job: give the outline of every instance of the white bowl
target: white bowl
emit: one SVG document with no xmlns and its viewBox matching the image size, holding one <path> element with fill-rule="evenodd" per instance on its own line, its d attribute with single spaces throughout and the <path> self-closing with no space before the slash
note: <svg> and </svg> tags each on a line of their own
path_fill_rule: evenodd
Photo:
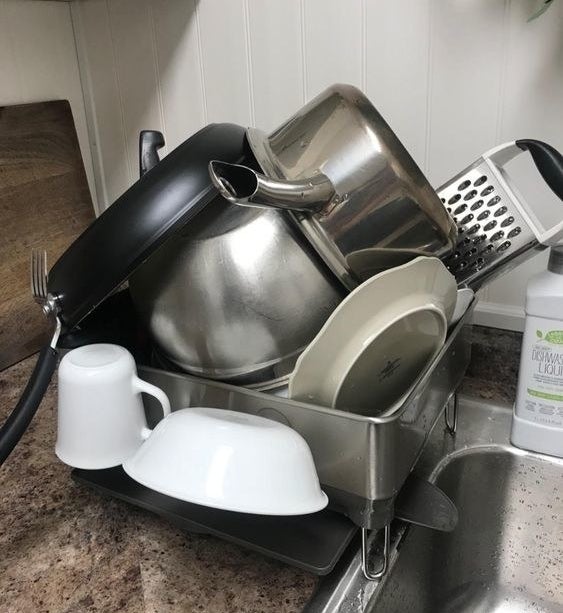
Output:
<svg viewBox="0 0 563 613">
<path fill-rule="evenodd" d="M 306 441 L 294 430 L 287 426 L 266 418 L 226 410 L 207 408 L 192 408 L 175 411 L 161 421 L 135 454 L 122 465 L 130 477 L 149 488 L 174 498 L 206 506 L 239 512 L 269 515 L 298 515 L 318 512 L 328 504 L 328 498 L 321 490 L 313 459 Z"/>
</svg>

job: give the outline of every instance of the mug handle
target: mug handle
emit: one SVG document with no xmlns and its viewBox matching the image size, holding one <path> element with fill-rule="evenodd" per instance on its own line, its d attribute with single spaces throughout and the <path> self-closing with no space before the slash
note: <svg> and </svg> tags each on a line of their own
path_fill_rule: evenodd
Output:
<svg viewBox="0 0 563 613">
<path fill-rule="evenodd" d="M 146 393 L 156 398 L 161 403 L 164 418 L 170 414 L 171 410 L 170 403 L 168 398 L 164 391 L 157 387 L 135 376 L 134 375 L 132 382 L 133 390 L 138 393 Z M 146 427 L 142 431 L 142 438 L 147 439 L 153 431 Z"/>
</svg>

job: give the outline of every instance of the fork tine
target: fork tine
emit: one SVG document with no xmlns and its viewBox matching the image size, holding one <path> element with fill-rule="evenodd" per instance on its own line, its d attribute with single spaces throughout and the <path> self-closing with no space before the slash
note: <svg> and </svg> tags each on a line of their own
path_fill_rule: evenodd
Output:
<svg viewBox="0 0 563 613">
<path fill-rule="evenodd" d="M 42 255 L 41 262 L 42 263 L 41 268 L 41 281 L 42 297 L 46 299 L 48 294 L 47 285 L 47 257 L 46 250 L 42 250 L 41 255 Z"/>
<path fill-rule="evenodd" d="M 30 265 L 30 284 L 32 296 L 35 296 L 34 289 L 34 252 L 33 248 L 31 252 Z"/>
<path fill-rule="evenodd" d="M 46 270 L 46 252 L 33 248 L 31 256 L 31 291 L 34 298 L 39 302 L 47 297 Z"/>
<path fill-rule="evenodd" d="M 35 287 L 36 295 L 39 299 L 41 297 L 40 280 L 40 265 L 39 258 L 40 258 L 38 249 L 37 251 L 36 249 L 35 256 Z"/>
<path fill-rule="evenodd" d="M 32 294 L 34 298 L 37 298 L 36 274 L 36 250 L 33 248 L 31 256 L 31 284 Z"/>
</svg>

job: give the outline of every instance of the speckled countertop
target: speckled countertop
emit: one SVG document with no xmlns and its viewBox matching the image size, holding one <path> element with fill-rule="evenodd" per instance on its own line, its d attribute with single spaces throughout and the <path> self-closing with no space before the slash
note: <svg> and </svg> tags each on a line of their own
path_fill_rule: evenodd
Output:
<svg viewBox="0 0 563 613">
<path fill-rule="evenodd" d="M 56 388 L 52 384 L 33 423 L 0 472 L 0 611 L 8 613 L 74 613 L 89 612 L 164 613 L 203 612 L 286 613 L 301 610 L 315 589 L 316 577 L 209 536 L 183 533 L 156 516 L 121 502 L 104 498 L 70 480 L 70 469 L 59 462 L 54 455 Z M 511 401 L 514 397 L 520 345 L 520 335 L 475 327 L 473 359 L 463 386 L 465 392 L 487 398 Z M 32 369 L 34 357 L 0 373 L 0 418 L 2 422 L 12 408 Z"/>
</svg>

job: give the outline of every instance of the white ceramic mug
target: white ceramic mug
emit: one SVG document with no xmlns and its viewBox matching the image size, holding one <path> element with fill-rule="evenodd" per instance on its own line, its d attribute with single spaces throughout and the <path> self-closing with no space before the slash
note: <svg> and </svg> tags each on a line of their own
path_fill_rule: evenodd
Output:
<svg viewBox="0 0 563 613">
<path fill-rule="evenodd" d="M 73 467 L 87 469 L 100 469 L 113 467 L 121 464 L 134 454 L 151 432 L 147 425 L 140 392 L 148 393 L 158 399 L 162 406 L 164 417 L 170 414 L 170 403 L 165 393 L 160 389 L 138 378 L 133 357 L 124 347 L 111 344 L 92 344 L 70 351 L 61 361 L 58 372 L 58 431 L 55 451 L 60 460 Z"/>
</svg>

